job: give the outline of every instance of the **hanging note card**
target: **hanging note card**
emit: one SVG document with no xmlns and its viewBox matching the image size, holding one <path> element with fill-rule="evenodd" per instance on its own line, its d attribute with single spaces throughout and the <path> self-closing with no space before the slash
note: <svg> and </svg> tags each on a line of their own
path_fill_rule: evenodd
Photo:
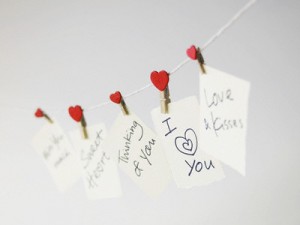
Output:
<svg viewBox="0 0 300 225">
<path fill-rule="evenodd" d="M 245 175 L 246 136 L 247 120 L 247 112 L 250 83 L 241 79 L 235 77 L 207 66 L 207 75 L 200 75 L 200 114 L 201 124 L 200 129 L 202 140 L 200 143 L 200 147 L 209 154 L 222 161 L 244 175 Z"/>
<path fill-rule="evenodd" d="M 158 196 L 165 188 L 170 180 L 170 171 L 161 145 L 156 135 L 134 114 L 130 113 L 129 115 L 120 114 L 117 118 L 111 129 L 108 137 L 105 141 L 104 145 L 106 149 L 109 149 L 111 155 L 118 163 L 121 169 L 144 191 L 151 196 Z"/>
<path fill-rule="evenodd" d="M 75 182 L 79 180 L 81 175 L 80 170 L 78 159 L 67 137 L 62 129 L 56 121 L 52 124 L 48 123 L 44 125 L 42 129 L 37 133 L 33 139 L 32 144 L 37 152 L 43 159 L 53 179 L 57 186 L 60 191 L 64 191 L 71 187 Z"/>
<path fill-rule="evenodd" d="M 122 194 L 120 182 L 116 164 L 107 153 L 107 150 L 102 147 L 102 144 L 106 136 L 106 127 L 102 124 L 95 125 L 86 127 L 89 135 L 87 140 L 82 137 L 81 130 L 75 130 L 70 133 L 71 140 L 74 146 L 77 150 L 82 170 L 83 178 L 87 195 L 89 199 L 96 199 L 118 197 Z"/>
<path fill-rule="evenodd" d="M 199 133 L 200 128 L 199 126 L 200 122 L 199 117 L 199 105 L 196 97 L 192 96 L 174 103 L 169 104 L 169 114 L 164 114 L 160 112 L 160 108 L 155 108 L 151 113 L 155 128 L 160 138 L 163 142 L 168 160 L 173 174 L 174 179 L 178 187 L 183 188 L 188 188 L 208 184 L 223 179 L 224 175 L 222 167 L 219 161 L 208 155 L 203 152 L 199 145 L 203 139 Z"/>
</svg>

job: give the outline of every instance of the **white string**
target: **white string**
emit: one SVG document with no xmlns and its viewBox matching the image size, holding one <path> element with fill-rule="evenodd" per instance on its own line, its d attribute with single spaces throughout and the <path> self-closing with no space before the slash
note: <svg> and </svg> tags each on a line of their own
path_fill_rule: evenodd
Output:
<svg viewBox="0 0 300 225">
<path fill-rule="evenodd" d="M 213 35 L 203 46 L 201 49 L 203 51 L 211 44 L 226 30 L 231 26 L 232 26 L 234 22 L 238 20 L 242 15 L 244 13 L 254 4 L 256 3 L 256 0 L 251 0 L 241 8 L 226 24 L 220 28 L 218 32 Z"/>
<path fill-rule="evenodd" d="M 203 46 L 201 49 L 202 52 L 219 37 L 231 26 L 233 25 L 233 23 L 239 19 L 243 13 L 245 13 L 255 2 L 256 4 L 256 0 L 251 0 L 241 8 L 232 18 L 215 33 Z M 192 60 L 189 58 L 187 58 L 181 62 L 173 69 L 169 73 L 170 75 L 176 72 L 185 65 Z M 137 94 L 152 86 L 154 86 L 150 83 L 143 87 L 130 93 L 123 97 L 126 98 L 127 98 Z M 101 107 L 110 103 L 111 102 L 104 102 L 104 103 L 90 107 L 86 110 L 93 110 Z"/>
<path fill-rule="evenodd" d="M 241 8 L 233 17 L 216 32 L 206 43 L 202 46 L 201 51 L 205 51 L 208 46 L 210 45 L 218 38 L 230 27 L 247 11 L 248 11 L 251 6 L 256 3 L 257 0 L 251 0 Z M 130 97 L 139 93 L 152 86 L 154 86 L 150 83 L 122 97 L 126 98 Z M 173 74 L 189 62 L 192 60 L 189 58 L 187 58 L 181 62 L 173 69 L 169 73 L 170 75 Z M 112 102 L 108 101 L 100 104 L 89 107 L 84 110 L 87 111 L 91 111 L 102 107 L 107 105 L 111 103 Z M 24 111 L 25 109 L 27 112 L 27 109 L 14 107 L 10 107 L 12 108 L 19 109 Z M 58 112 L 63 110 L 54 110 Z M 32 112 L 33 111 L 28 109 L 28 111 Z"/>
</svg>

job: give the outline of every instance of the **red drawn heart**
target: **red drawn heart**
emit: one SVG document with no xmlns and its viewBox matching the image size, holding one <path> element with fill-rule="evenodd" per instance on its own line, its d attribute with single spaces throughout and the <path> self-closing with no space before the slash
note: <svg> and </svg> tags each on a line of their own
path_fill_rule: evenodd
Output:
<svg viewBox="0 0 300 225">
<path fill-rule="evenodd" d="M 68 110 L 70 115 L 76 122 L 80 122 L 82 118 L 83 114 L 83 108 L 82 110 L 81 106 L 77 105 L 75 107 L 71 106 L 70 106 Z"/>
<path fill-rule="evenodd" d="M 110 95 L 110 100 L 115 103 L 118 104 L 120 104 L 122 97 L 121 93 L 118 91 Z"/>
<path fill-rule="evenodd" d="M 35 113 L 35 116 L 39 118 L 39 117 L 43 117 L 44 115 L 43 111 L 39 108 L 38 108 Z"/>
<path fill-rule="evenodd" d="M 194 60 L 198 59 L 197 58 L 197 48 L 193 45 L 188 49 L 186 51 L 186 55 L 187 53 L 188 57 Z"/>
<path fill-rule="evenodd" d="M 152 82 L 157 89 L 161 91 L 164 91 L 168 85 L 169 81 L 169 74 L 165 71 L 163 70 L 159 72 L 155 71 L 152 72 L 150 78 Z"/>
</svg>

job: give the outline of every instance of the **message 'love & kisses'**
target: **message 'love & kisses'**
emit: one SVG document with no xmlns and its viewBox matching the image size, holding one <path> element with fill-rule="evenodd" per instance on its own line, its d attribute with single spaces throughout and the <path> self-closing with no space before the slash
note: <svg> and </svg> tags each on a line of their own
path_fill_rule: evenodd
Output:
<svg viewBox="0 0 300 225">
<path fill-rule="evenodd" d="M 217 138 L 219 136 L 219 132 L 221 131 L 225 131 L 236 128 L 243 129 L 244 125 L 242 119 L 238 119 L 236 118 L 232 119 L 228 119 L 228 118 L 224 119 L 215 115 L 213 111 L 213 107 L 217 107 L 227 102 L 233 102 L 234 100 L 231 89 L 227 89 L 226 91 L 217 92 L 213 92 L 212 94 L 208 96 L 206 89 L 204 89 L 204 93 L 205 101 L 207 106 L 210 110 L 210 119 L 204 118 L 204 123 L 206 131 L 207 130 L 213 130 Z"/>
</svg>

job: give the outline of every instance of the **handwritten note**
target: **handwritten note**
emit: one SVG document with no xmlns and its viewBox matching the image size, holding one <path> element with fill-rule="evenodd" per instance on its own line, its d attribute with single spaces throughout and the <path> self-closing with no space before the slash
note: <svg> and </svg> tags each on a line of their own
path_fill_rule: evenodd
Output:
<svg viewBox="0 0 300 225">
<path fill-rule="evenodd" d="M 108 155 L 107 150 L 102 147 L 102 144 L 106 136 L 106 127 L 102 124 L 98 124 L 96 125 L 87 127 L 88 139 L 83 139 L 81 132 L 81 130 L 75 130 L 70 133 L 71 140 L 75 148 L 77 149 L 82 170 L 83 178 L 87 195 L 89 199 L 96 199 L 118 197 L 121 195 L 121 187 L 116 163 L 112 160 L 110 156 Z"/>
<path fill-rule="evenodd" d="M 164 145 L 169 163 L 173 174 L 174 179 L 178 187 L 183 188 L 190 188 L 194 186 L 198 186 L 211 183 L 223 179 L 224 175 L 221 164 L 217 160 L 201 151 L 199 144 L 203 139 L 199 133 L 200 128 L 199 126 L 200 122 L 199 115 L 199 105 L 196 97 L 192 96 L 177 102 L 171 103 L 169 105 L 169 114 L 162 114 L 159 108 L 154 109 L 151 113 L 155 128 Z"/>
<path fill-rule="evenodd" d="M 207 75 L 200 75 L 200 103 L 201 113 L 200 111 L 201 125 L 200 130 L 202 138 L 200 146 L 203 150 L 235 169 L 245 176 L 246 135 L 247 125 L 247 112 L 250 83 L 241 79 L 235 77 L 207 66 Z"/>
<path fill-rule="evenodd" d="M 170 180 L 170 171 L 160 142 L 155 134 L 135 115 L 131 113 L 132 114 L 124 116 L 120 113 L 110 131 L 110 133 L 104 144 L 105 148 L 110 150 L 112 156 L 118 163 L 121 169 L 144 191 L 151 196 L 158 196 L 165 188 Z"/>
<path fill-rule="evenodd" d="M 37 133 L 33 139 L 32 144 L 37 152 L 43 159 L 59 191 L 65 191 L 72 186 L 75 182 L 79 180 L 81 175 L 77 157 L 73 150 L 71 145 L 63 130 L 56 121 L 55 123 L 51 124 L 45 124 L 41 130 Z"/>
</svg>

